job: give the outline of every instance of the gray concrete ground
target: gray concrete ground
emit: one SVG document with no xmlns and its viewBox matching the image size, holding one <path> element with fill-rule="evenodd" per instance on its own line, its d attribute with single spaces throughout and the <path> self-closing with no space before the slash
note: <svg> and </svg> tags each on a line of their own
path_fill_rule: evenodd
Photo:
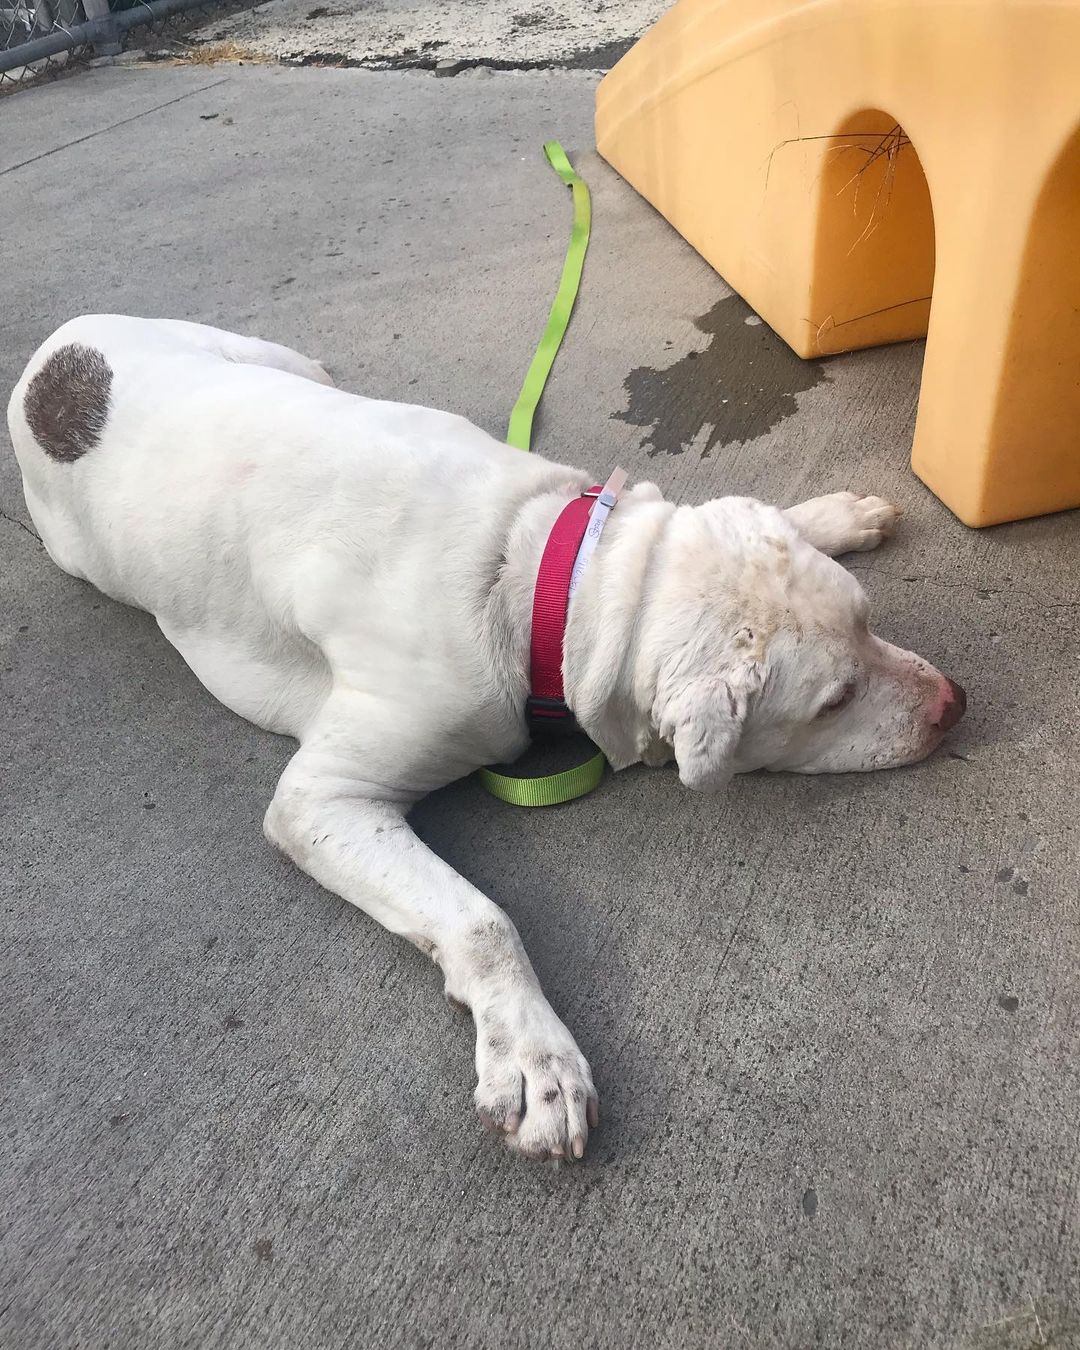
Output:
<svg viewBox="0 0 1080 1350">
<path fill-rule="evenodd" d="M 744 777 L 717 801 L 687 795 L 672 771 L 627 771 L 579 804 L 546 813 L 516 813 L 465 781 L 416 811 L 423 837 L 513 914 L 550 996 L 595 1066 L 604 1118 L 584 1164 L 555 1171 L 521 1163 L 483 1135 L 472 1113 L 471 1029 L 449 1016 L 430 964 L 277 858 L 260 838 L 260 817 L 291 746 L 240 722 L 205 694 L 150 622 L 58 572 L 28 530 L 13 458 L 0 456 L 3 716 L 0 1343 L 13 1350 L 398 1346 L 1007 1348 L 1080 1345 L 1077 1214 L 1080 999 L 1075 768 L 1079 749 L 1077 514 L 974 533 L 960 526 L 907 469 L 921 355 L 917 344 L 807 366 L 792 359 L 692 251 L 590 151 L 594 77 L 578 72 L 493 75 L 221 68 L 98 71 L 6 101 L 0 143 L 0 234 L 11 257 L 0 315 L 0 387 L 9 388 L 36 342 L 72 313 L 102 309 L 189 317 L 276 338 L 323 358 L 346 387 L 453 408 L 498 433 L 541 328 L 564 247 L 570 202 L 538 154 L 542 139 L 559 134 L 594 188 L 597 225 L 579 309 L 542 413 L 538 449 L 603 471 L 616 462 L 685 501 L 745 491 L 785 503 L 844 485 L 890 494 L 906 509 L 901 535 L 877 555 L 855 560 L 885 634 L 921 650 L 968 687 L 971 710 L 945 752 L 906 772 L 851 778 Z"/>
</svg>

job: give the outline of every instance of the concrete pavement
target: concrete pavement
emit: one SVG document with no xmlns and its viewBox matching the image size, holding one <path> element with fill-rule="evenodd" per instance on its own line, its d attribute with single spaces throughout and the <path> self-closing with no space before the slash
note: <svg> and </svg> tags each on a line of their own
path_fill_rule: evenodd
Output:
<svg viewBox="0 0 1080 1350">
<path fill-rule="evenodd" d="M 793 360 L 702 261 L 590 151 L 594 76 L 578 71 L 458 75 L 217 67 L 96 71 L 4 101 L 0 162 L 0 232 L 9 256 L 0 321 L 0 388 L 9 389 L 34 345 L 72 313 L 99 309 L 188 317 L 288 342 L 322 359 L 345 387 L 452 408 L 499 433 L 544 320 L 565 245 L 570 202 L 538 151 L 557 134 L 594 187 L 596 227 L 578 311 L 542 411 L 537 449 L 603 471 L 616 462 L 685 501 L 744 491 L 783 503 L 846 485 L 889 495 L 906 509 L 899 538 L 853 564 L 875 603 L 878 631 L 924 653 L 967 687 L 971 709 L 944 753 L 906 772 L 850 778 L 745 777 L 718 801 L 689 796 L 671 771 L 627 771 L 580 804 L 551 812 L 515 813 L 466 781 L 415 813 L 427 842 L 512 913 L 550 997 L 593 1063 L 604 1116 L 584 1164 L 555 1171 L 520 1163 L 483 1135 L 471 1111 L 471 1029 L 446 1013 L 436 972 L 419 955 L 292 869 L 263 843 L 258 823 L 291 746 L 240 722 L 206 695 L 150 622 L 57 571 L 28 531 L 13 457 L 0 454 L 3 976 L 0 997 L 0 1344 L 13 1350 L 348 1347 L 942 1347 L 993 1350 L 1080 1345 L 1077 1218 L 1080 959 L 1076 794 L 1080 596 L 1075 513 L 974 534 L 958 524 L 907 470 L 922 350 L 915 344 L 807 365 Z"/>
</svg>

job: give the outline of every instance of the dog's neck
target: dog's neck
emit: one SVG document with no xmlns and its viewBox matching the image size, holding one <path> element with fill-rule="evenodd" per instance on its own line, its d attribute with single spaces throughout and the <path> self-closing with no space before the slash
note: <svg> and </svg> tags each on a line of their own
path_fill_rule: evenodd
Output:
<svg viewBox="0 0 1080 1350">
<path fill-rule="evenodd" d="M 639 659 L 639 641 L 648 606 L 648 580 L 660 539 L 675 510 L 651 484 L 641 484 L 625 493 L 613 511 L 570 604 L 564 641 L 565 698 L 583 731 L 601 748 L 615 769 L 640 761 L 658 763 L 670 758 L 670 750 L 657 739 L 650 716 L 654 693 L 651 676 Z M 507 564 L 500 581 L 502 604 L 510 622 L 510 686 L 519 707 L 527 691 L 533 593 L 541 556 L 553 523 L 566 503 L 568 495 L 550 493 L 530 501 L 515 520 L 507 548 Z"/>
<path fill-rule="evenodd" d="M 652 484 L 644 484 L 625 495 L 611 517 L 599 545 L 571 603 L 565 639 L 566 700 L 583 730 L 603 751 L 614 768 L 619 769 L 637 762 L 661 763 L 670 758 L 670 750 L 657 737 L 651 716 L 655 693 L 655 674 L 642 659 L 642 636 L 649 619 L 650 578 L 658 558 L 661 540 L 676 508 L 663 500 Z"/>
</svg>

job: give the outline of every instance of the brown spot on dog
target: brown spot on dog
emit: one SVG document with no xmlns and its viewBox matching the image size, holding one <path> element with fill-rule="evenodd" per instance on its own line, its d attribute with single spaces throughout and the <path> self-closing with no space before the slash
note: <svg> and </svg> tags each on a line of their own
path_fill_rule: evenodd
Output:
<svg viewBox="0 0 1080 1350">
<path fill-rule="evenodd" d="M 52 353 L 30 382 L 25 395 L 24 411 L 30 430 L 46 454 L 58 462 L 72 463 L 98 444 L 107 421 L 113 372 L 100 351 L 74 342 L 59 348 Z"/>
</svg>

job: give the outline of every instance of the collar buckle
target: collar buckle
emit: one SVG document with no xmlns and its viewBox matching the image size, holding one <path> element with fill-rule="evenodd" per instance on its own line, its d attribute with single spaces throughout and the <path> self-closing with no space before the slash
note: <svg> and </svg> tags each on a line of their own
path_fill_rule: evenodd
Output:
<svg viewBox="0 0 1080 1350">
<path fill-rule="evenodd" d="M 577 732 L 579 728 L 575 717 L 563 699 L 530 694 L 526 700 L 525 713 L 528 726 L 531 734 L 571 734 Z"/>
</svg>

